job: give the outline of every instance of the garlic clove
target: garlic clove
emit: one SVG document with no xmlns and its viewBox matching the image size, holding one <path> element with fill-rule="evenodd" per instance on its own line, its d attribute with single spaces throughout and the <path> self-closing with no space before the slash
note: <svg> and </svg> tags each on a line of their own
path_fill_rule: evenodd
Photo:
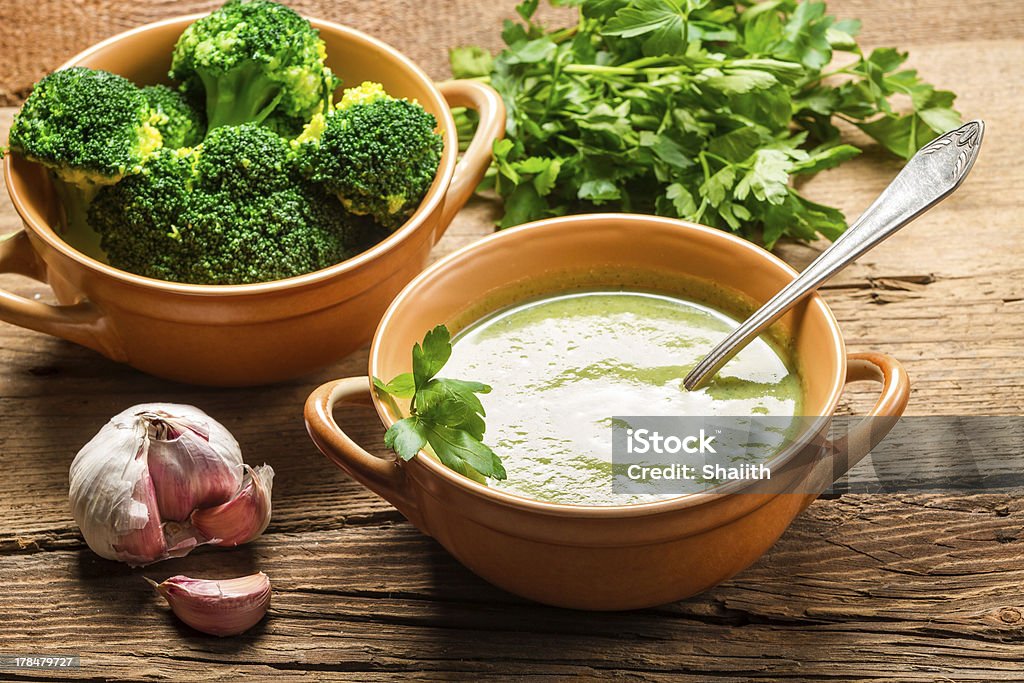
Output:
<svg viewBox="0 0 1024 683">
<path fill-rule="evenodd" d="M 191 526 L 170 522 L 161 524 L 156 502 L 153 485 L 148 472 L 142 470 L 134 487 L 130 509 L 134 510 L 127 520 L 128 525 L 136 527 L 118 536 L 111 546 L 114 554 L 110 559 L 122 561 L 133 567 L 148 565 L 172 557 L 182 557 L 199 545 L 217 540 L 199 537 Z"/>
<path fill-rule="evenodd" d="M 236 460 L 219 452 L 210 441 L 209 425 L 185 416 L 174 416 L 162 411 L 149 410 L 138 415 L 146 424 L 149 438 L 148 451 L 148 465 L 154 484 L 157 502 L 163 520 L 185 521 L 195 509 L 218 505 L 231 499 L 242 483 L 243 471 L 240 458 Z"/>
<path fill-rule="evenodd" d="M 223 546 L 234 546 L 246 543 L 260 536 L 269 524 L 272 511 L 271 496 L 274 471 L 269 465 L 263 465 L 254 469 L 246 465 L 242 488 L 232 500 L 215 507 L 196 510 L 191 517 L 191 525 L 209 539 L 220 539 L 210 542 Z"/>
<path fill-rule="evenodd" d="M 131 566 L 143 566 L 157 561 L 166 557 L 166 542 L 157 506 L 153 483 L 148 472 L 143 468 L 139 472 L 131 492 L 127 513 L 121 517 L 118 532 L 111 547 L 115 554 L 113 558 L 125 562 Z"/>
<path fill-rule="evenodd" d="M 156 591 L 164 597 L 176 616 L 191 627 L 201 632 L 221 637 L 236 635 L 248 630 L 262 619 L 269 608 L 271 596 L 271 584 L 266 574 L 260 572 L 250 576 L 224 580 L 196 579 L 180 575 L 172 577 L 159 584 L 146 578 Z"/>
</svg>

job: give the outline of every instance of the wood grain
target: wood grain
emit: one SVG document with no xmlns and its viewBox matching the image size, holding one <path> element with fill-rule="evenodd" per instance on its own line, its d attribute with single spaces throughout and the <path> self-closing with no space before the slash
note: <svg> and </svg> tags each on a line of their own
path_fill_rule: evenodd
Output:
<svg viewBox="0 0 1024 683">
<path fill-rule="evenodd" d="M 690 600 L 652 610 L 620 614 L 587 614 L 535 606 L 491 587 L 465 570 L 382 501 L 328 465 L 304 434 L 300 405 L 321 380 L 364 372 L 365 350 L 310 377 L 259 390 L 204 390 L 155 380 L 59 340 L 0 324 L 0 579 L 0 653 L 81 652 L 83 678 L 139 680 L 384 680 L 437 680 L 584 676 L 643 680 L 1012 681 L 1024 680 L 1024 505 L 1016 495 L 849 495 L 812 504 L 768 555 L 735 579 Z M 881 350 L 902 360 L 915 383 L 909 411 L 918 415 L 1021 414 L 1024 410 L 1024 250 L 1019 231 L 1024 182 L 1018 120 L 1024 58 L 1024 6 L 1014 0 L 967 4 L 950 0 L 848 1 L 829 3 L 840 15 L 864 18 L 864 36 L 871 44 L 898 43 L 927 78 L 960 94 L 959 109 L 988 123 L 984 153 L 961 192 L 831 283 L 825 296 L 841 322 L 850 351 Z M 260 541 L 236 550 L 206 550 L 138 572 L 98 558 L 86 548 L 66 509 L 67 468 L 74 453 L 111 415 L 134 403 L 153 400 L 193 402 L 224 422 L 238 437 L 250 463 L 269 462 L 276 469 L 274 522 Z M 0 98 L 15 103 L 33 80 L 75 51 L 115 31 L 168 15 L 211 6 L 193 2 L 64 2 L 0 3 Z M 499 17 L 512 15 L 512 2 L 390 0 L 376 3 L 297 3 L 305 12 L 352 24 L 386 38 L 443 78 L 445 46 L 466 42 L 496 45 Z M 271 618 L 241 638 L 221 640 L 201 636 L 173 620 L 140 576 L 229 576 L 260 568 L 271 576 L 275 589 Z M 856 215 L 898 170 L 899 165 L 870 145 L 863 157 L 809 181 L 807 193 Z M 435 252 L 440 256 L 489 232 L 496 207 L 478 199 L 461 213 Z M 359 441 L 379 449 L 382 431 L 368 410 L 354 408 L 338 415 Z M 47 297 L 45 286 L 4 275 L 0 285 L 25 296 Z M 779 251 L 798 267 L 808 263 L 821 245 L 787 245 Z M 0 233 L 16 230 L 20 222 L 5 195 L 0 198 Z M 0 680 L 61 680 L 66 672 L 2 673 Z M 860 410 L 873 397 L 869 388 L 851 387 L 844 409 Z M 13 113 L 0 109 L 0 140 Z"/>
</svg>

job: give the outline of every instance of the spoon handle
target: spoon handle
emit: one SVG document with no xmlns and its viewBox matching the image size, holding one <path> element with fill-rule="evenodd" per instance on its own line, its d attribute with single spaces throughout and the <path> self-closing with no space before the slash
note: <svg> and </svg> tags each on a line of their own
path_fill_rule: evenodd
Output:
<svg viewBox="0 0 1024 683">
<path fill-rule="evenodd" d="M 782 289 L 722 341 L 688 373 L 684 380 L 685 389 L 696 390 L 703 386 L 738 352 L 798 302 L 855 260 L 948 196 L 960 185 L 971 169 L 978 155 L 984 131 L 984 121 L 974 120 L 933 140 L 918 151 L 883 192 L 851 226 L 798 276 Z"/>
</svg>

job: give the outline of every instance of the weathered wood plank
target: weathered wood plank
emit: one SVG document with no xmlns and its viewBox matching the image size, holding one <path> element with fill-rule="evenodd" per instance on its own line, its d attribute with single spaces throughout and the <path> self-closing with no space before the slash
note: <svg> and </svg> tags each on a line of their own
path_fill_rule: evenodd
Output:
<svg viewBox="0 0 1024 683">
<path fill-rule="evenodd" d="M 208 550 L 140 572 L 97 559 L 85 549 L 0 558 L 5 590 L 0 596 L 0 612 L 21 613 L 31 620 L 0 620 L 0 640 L 15 648 L 57 638 L 76 628 L 75 644 L 86 651 L 104 651 L 103 664 L 135 666 L 139 657 L 246 666 L 256 662 L 276 668 L 302 668 L 311 647 L 326 649 L 318 664 L 341 671 L 398 671 L 410 666 L 426 671 L 556 674 L 598 672 L 662 673 L 691 671 L 706 676 L 792 676 L 800 678 L 885 679 L 897 666 L 906 680 L 934 680 L 939 673 L 957 680 L 1017 680 L 1024 672 L 1020 661 L 1024 622 L 1008 602 L 1004 587 L 1024 581 L 1016 538 L 980 555 L 976 546 L 1011 527 L 1024 534 L 1024 504 L 1005 496 L 979 496 L 969 500 L 936 496 L 880 501 L 853 497 L 814 507 L 771 553 L 741 577 L 699 597 L 660 609 L 621 614 L 588 614 L 538 607 L 488 586 L 457 565 L 435 544 L 403 523 L 296 534 L 272 533 L 250 546 L 231 551 Z M 228 641 L 202 638 L 167 615 L 138 573 L 160 578 L 176 573 L 231 575 L 260 567 L 276 579 L 271 619 L 247 635 Z M 707 633 L 729 638 L 727 643 L 710 641 Z M 771 653 L 761 649 L 765 637 L 773 640 Z M 883 542 L 876 537 L 879 527 L 889 529 Z"/>
</svg>

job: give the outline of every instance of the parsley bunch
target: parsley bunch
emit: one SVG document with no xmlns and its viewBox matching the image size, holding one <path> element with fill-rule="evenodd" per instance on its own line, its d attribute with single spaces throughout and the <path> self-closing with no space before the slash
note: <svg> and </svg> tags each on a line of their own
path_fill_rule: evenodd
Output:
<svg viewBox="0 0 1024 683">
<path fill-rule="evenodd" d="M 839 119 L 858 127 L 896 155 L 907 158 L 928 141 L 960 124 L 959 114 L 951 108 L 955 95 L 923 82 L 914 70 L 900 68 L 908 55 L 885 47 L 864 55 L 854 38 L 861 23 L 827 16 L 825 2 L 786 0 L 553 0 L 551 4 L 579 6 L 577 25 L 549 31 L 533 20 L 539 0 L 527 0 L 515 7 L 523 22 L 506 21 L 502 35 L 507 47 L 495 58 L 482 48 L 456 48 L 450 56 L 454 76 L 489 81 L 501 94 L 508 109 L 507 138 L 495 144 L 491 182 L 506 204 L 499 228 L 571 212 L 601 210 L 653 213 L 686 219 L 733 231 L 770 247 L 781 237 L 835 239 L 847 226 L 840 210 L 809 201 L 793 187 L 792 178 L 828 169 L 860 153 L 856 147 L 840 143 Z M 835 52 L 851 53 L 846 65 L 826 70 Z M 893 107 L 895 95 L 903 95 L 910 111 L 899 114 Z"/>
<path fill-rule="evenodd" d="M 445 325 L 439 325 L 426 334 L 422 342 L 414 345 L 412 353 L 413 372 L 400 374 L 386 384 L 376 377 L 372 380 L 378 391 L 394 397 L 411 399 L 410 416 L 393 424 L 385 433 L 385 445 L 395 451 L 403 460 L 409 460 L 427 446 L 445 466 L 477 481 L 487 477 L 502 480 L 507 476 L 500 459 L 482 440 L 485 430 L 484 409 L 476 394 L 490 393 L 491 388 L 481 383 L 436 377 L 451 356 L 450 332 Z"/>
</svg>

